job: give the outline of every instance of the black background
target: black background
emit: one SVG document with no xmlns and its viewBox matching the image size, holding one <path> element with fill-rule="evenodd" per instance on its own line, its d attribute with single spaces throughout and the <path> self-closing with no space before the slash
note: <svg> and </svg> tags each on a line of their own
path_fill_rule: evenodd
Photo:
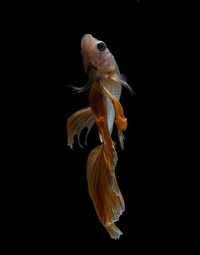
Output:
<svg viewBox="0 0 200 255">
<path fill-rule="evenodd" d="M 194 8 L 187 9 L 183 1 L 173 1 L 173 5 L 168 1 L 142 1 L 125 1 L 108 5 L 101 1 L 83 1 L 79 3 L 55 6 L 55 8 L 47 9 L 38 1 L 32 1 L 32 6 L 37 9 L 25 9 L 24 1 L 17 1 L 16 18 L 15 23 L 16 77 L 20 83 L 15 92 L 24 95 L 14 110 L 18 112 L 16 120 L 20 125 L 19 152 L 21 156 L 16 159 L 20 161 L 20 170 L 12 175 L 14 184 L 18 179 L 12 205 L 16 213 L 13 222 L 16 231 L 21 230 L 28 240 L 35 243 L 45 243 L 53 245 L 56 241 L 60 247 L 64 247 L 74 241 L 78 243 L 83 240 L 87 242 L 102 241 L 115 245 L 131 240 L 133 252 L 137 247 L 142 250 L 147 248 L 158 249 L 158 244 L 164 248 L 169 248 L 173 245 L 182 245 L 182 236 L 186 234 L 187 225 L 185 221 L 186 205 L 188 200 L 187 165 L 191 163 L 185 152 L 189 138 L 186 136 L 190 115 L 189 105 L 194 95 L 192 89 L 188 90 L 187 46 L 188 38 L 193 39 L 188 20 L 197 17 L 198 11 Z M 98 144 L 97 129 L 93 128 L 88 140 L 88 146 L 81 149 L 76 142 L 73 151 L 67 146 L 66 120 L 74 112 L 88 105 L 88 93 L 75 95 L 68 89 L 68 85 L 83 86 L 87 82 L 82 63 L 80 48 L 80 39 L 86 33 L 90 33 L 95 37 L 106 42 L 108 47 L 115 57 L 121 72 L 127 76 L 127 81 L 136 93 L 132 97 L 124 88 L 120 100 L 128 120 L 128 128 L 125 134 L 125 150 L 122 151 L 117 143 L 118 162 L 116 172 L 118 182 L 125 200 L 126 210 L 117 224 L 124 234 L 119 241 L 112 240 L 99 222 L 88 194 L 86 176 L 86 163 L 89 152 Z M 116 129 L 112 137 L 117 141 Z M 54 7 L 53 3 L 46 6 Z M 25 142 L 20 138 L 25 136 Z"/>
</svg>

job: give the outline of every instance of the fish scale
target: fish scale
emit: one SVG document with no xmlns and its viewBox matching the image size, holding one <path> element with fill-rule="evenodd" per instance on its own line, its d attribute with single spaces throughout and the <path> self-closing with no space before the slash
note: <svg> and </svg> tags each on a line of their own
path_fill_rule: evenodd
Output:
<svg viewBox="0 0 200 255">
<path fill-rule="evenodd" d="M 106 96 L 107 115 L 107 121 L 108 125 L 109 133 L 112 134 L 114 122 L 115 117 L 115 113 L 114 109 L 113 104 L 110 99 Z M 121 95 L 122 85 L 120 84 L 115 83 L 113 87 L 113 84 L 109 84 L 107 85 L 106 83 L 106 87 L 112 94 L 114 96 L 119 100 Z"/>
</svg>

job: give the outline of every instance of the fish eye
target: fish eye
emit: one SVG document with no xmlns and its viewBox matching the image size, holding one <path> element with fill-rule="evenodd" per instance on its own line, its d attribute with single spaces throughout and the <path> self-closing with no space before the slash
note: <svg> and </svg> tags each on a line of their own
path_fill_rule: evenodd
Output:
<svg viewBox="0 0 200 255">
<path fill-rule="evenodd" d="M 98 50 L 103 51 L 106 49 L 106 44 L 105 43 L 101 41 L 101 43 L 100 41 L 97 45 Z"/>
</svg>

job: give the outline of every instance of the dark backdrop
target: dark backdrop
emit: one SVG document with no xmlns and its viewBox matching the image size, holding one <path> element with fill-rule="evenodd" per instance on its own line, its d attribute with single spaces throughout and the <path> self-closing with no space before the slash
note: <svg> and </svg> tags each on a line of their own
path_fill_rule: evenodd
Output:
<svg viewBox="0 0 200 255">
<path fill-rule="evenodd" d="M 184 1 L 174 1 L 171 5 L 165 0 L 162 5 L 157 1 L 145 3 L 141 1 L 138 5 L 137 1 L 118 3 L 109 6 L 102 2 L 83 1 L 72 6 L 61 6 L 62 10 L 55 9 L 21 10 L 17 11 L 16 35 L 17 45 L 17 74 L 21 84 L 16 90 L 24 94 L 20 109 L 23 113 L 21 119 L 24 124 L 21 132 L 26 136 L 24 148 L 26 152 L 23 165 L 25 169 L 15 175 L 20 179 L 20 193 L 17 207 L 25 224 L 25 231 L 31 232 L 36 243 L 52 240 L 58 241 L 61 246 L 84 240 L 90 243 L 97 240 L 120 243 L 126 240 L 132 242 L 133 247 L 151 247 L 156 248 L 158 243 L 164 247 L 181 242 L 180 233 L 184 233 L 186 226 L 184 220 L 185 203 L 187 199 L 187 186 L 184 181 L 186 179 L 188 159 L 184 154 L 187 139 L 185 135 L 189 105 L 189 100 L 192 96 L 191 91 L 185 94 L 188 90 L 186 65 L 185 60 L 188 54 L 186 48 L 189 30 L 188 21 L 194 10 L 186 10 Z M 82 149 L 75 143 L 73 152 L 67 145 L 66 120 L 74 112 L 88 105 L 88 93 L 74 95 L 68 88 L 68 84 L 82 86 L 88 81 L 83 69 L 80 48 L 80 39 L 86 33 L 90 33 L 97 38 L 105 41 L 115 58 L 122 73 L 126 75 L 128 82 L 135 92 L 135 96 L 131 96 L 124 88 L 122 93 L 121 102 L 128 120 L 128 128 L 125 134 L 125 148 L 123 152 L 117 143 L 118 163 L 116 169 L 117 179 L 125 200 L 126 210 L 117 224 L 124 234 L 119 241 L 111 240 L 98 220 L 88 193 L 86 177 L 86 162 L 90 150 L 98 144 L 97 129 L 93 128 L 88 140 L 88 146 Z M 113 136 L 117 142 L 116 129 Z M 40 1 L 36 1 L 35 5 L 40 6 Z"/>
</svg>

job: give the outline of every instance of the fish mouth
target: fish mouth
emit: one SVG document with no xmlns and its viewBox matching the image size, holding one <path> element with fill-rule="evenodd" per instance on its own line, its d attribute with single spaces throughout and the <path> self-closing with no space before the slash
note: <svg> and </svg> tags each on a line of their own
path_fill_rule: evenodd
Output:
<svg viewBox="0 0 200 255">
<path fill-rule="evenodd" d="M 91 59 L 93 55 L 93 49 L 94 49 L 96 45 L 97 39 L 95 38 L 90 34 L 86 34 L 82 37 L 81 42 L 81 51 L 83 60 L 84 68 L 85 66 L 85 71 L 87 72 L 89 68 L 90 65 L 91 67 Z"/>
<path fill-rule="evenodd" d="M 88 46 L 90 48 L 96 41 L 96 39 L 90 34 L 86 34 L 82 37 L 81 42 L 81 49 L 83 50 L 87 50 Z"/>
<path fill-rule="evenodd" d="M 90 34 L 86 34 L 82 37 L 85 38 L 89 38 L 94 37 Z"/>
</svg>

